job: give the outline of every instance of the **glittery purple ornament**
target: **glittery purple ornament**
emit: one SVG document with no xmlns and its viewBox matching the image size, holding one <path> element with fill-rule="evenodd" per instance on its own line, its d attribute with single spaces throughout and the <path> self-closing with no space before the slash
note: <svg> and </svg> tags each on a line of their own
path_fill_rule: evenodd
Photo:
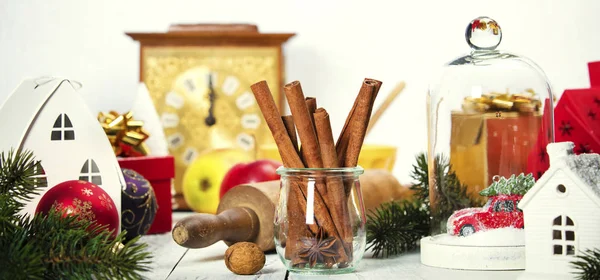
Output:
<svg viewBox="0 0 600 280">
<path fill-rule="evenodd" d="M 153 222 L 158 208 L 156 197 L 153 189 L 149 181 L 135 171 L 130 169 L 121 168 L 126 185 L 122 191 L 121 200 L 121 229 L 127 231 L 125 238 L 126 242 L 138 236 L 146 234 Z"/>
</svg>

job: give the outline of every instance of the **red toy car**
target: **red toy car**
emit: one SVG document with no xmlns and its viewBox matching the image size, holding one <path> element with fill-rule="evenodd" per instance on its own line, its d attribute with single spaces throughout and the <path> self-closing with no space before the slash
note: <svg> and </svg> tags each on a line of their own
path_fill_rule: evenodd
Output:
<svg viewBox="0 0 600 280">
<path fill-rule="evenodd" d="M 490 197 L 485 206 L 481 208 L 468 208 L 456 211 L 449 218 L 447 224 L 447 233 L 454 235 L 467 236 L 479 231 L 491 229 L 510 227 L 519 228 L 524 228 L 523 212 L 517 208 L 518 202 L 522 199 L 523 195 L 505 195 L 503 194 Z"/>
</svg>

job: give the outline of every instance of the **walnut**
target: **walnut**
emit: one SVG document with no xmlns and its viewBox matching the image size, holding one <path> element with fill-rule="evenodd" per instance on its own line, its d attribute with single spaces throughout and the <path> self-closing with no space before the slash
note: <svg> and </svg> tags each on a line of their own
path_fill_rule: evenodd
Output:
<svg viewBox="0 0 600 280">
<path fill-rule="evenodd" d="M 225 264 L 229 270 L 236 274 L 243 275 L 249 275 L 254 274 L 262 269 L 265 263 L 265 256 L 261 249 L 256 244 L 249 242 L 238 242 L 228 248 L 225 253 Z"/>
</svg>

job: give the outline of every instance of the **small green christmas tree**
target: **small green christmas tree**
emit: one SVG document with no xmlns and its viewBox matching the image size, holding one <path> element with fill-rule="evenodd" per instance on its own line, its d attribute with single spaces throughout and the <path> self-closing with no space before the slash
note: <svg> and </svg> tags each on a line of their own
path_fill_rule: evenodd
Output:
<svg viewBox="0 0 600 280">
<path fill-rule="evenodd" d="M 125 232 L 123 232 L 113 239 L 106 226 L 96 226 L 89 221 L 74 216 L 62 217 L 62 213 L 52 209 L 47 215 L 37 214 L 33 217 L 19 214 L 26 202 L 32 199 L 46 185 L 46 181 L 38 176 L 41 174 L 40 162 L 35 160 L 31 152 L 11 152 L 7 155 L 0 153 L 0 279 L 142 279 L 141 272 L 149 271 L 150 253 L 145 251 L 147 244 L 137 244 L 139 237 L 123 245 Z"/>
<path fill-rule="evenodd" d="M 522 173 L 517 176 L 513 174 L 510 178 L 501 177 L 485 189 L 480 192 L 480 195 L 485 196 L 494 196 L 502 194 L 509 195 L 515 194 L 518 195 L 524 195 L 532 188 L 535 183 L 535 179 L 531 173 L 526 175 Z"/>
</svg>

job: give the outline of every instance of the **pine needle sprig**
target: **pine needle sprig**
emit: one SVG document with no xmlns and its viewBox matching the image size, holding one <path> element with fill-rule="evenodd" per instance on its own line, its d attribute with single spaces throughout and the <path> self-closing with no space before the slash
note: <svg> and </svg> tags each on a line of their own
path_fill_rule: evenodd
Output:
<svg viewBox="0 0 600 280">
<path fill-rule="evenodd" d="M 595 249 L 593 250 L 587 250 L 581 254 L 576 256 L 576 261 L 573 261 L 572 264 L 576 270 L 575 274 L 579 280 L 595 280 L 600 279 L 600 249 Z"/>
<path fill-rule="evenodd" d="M 21 202 L 31 200 L 34 196 L 38 195 L 40 190 L 46 186 L 46 179 L 38 176 L 42 174 L 41 161 L 35 161 L 32 151 L 17 152 L 12 148 L 8 154 L 0 153 L 0 194 L 6 194 L 12 197 L 19 207 L 19 211 L 25 205 Z"/>
<path fill-rule="evenodd" d="M 139 242 L 139 236 L 123 245 L 126 232 L 122 232 L 114 238 L 106 226 L 98 226 L 93 222 L 74 216 L 64 216 L 62 212 L 52 210 L 46 214 L 37 214 L 32 217 L 19 214 L 24 205 L 46 185 L 46 181 L 38 176 L 42 173 L 40 162 L 35 160 L 31 152 L 12 152 L 0 155 L 0 279 L 142 279 L 141 273 L 150 271 L 151 253 L 146 251 L 147 245 Z"/>
<path fill-rule="evenodd" d="M 458 177 L 452 167 L 447 157 L 443 155 L 436 155 L 433 169 L 435 173 L 434 180 L 436 184 L 436 191 L 439 195 L 438 200 L 438 206 L 436 215 L 445 216 L 451 215 L 454 211 L 468 207 L 480 205 L 481 202 L 470 197 L 467 192 L 467 186 L 461 183 Z M 422 153 L 416 156 L 416 165 L 413 165 L 413 170 L 410 177 L 417 182 L 411 188 L 414 192 L 416 197 L 424 201 L 428 208 L 430 207 L 429 191 L 430 189 L 429 174 L 429 166 L 426 153 Z"/>
<path fill-rule="evenodd" d="M 34 259 L 39 262 L 35 266 L 44 268 L 43 278 L 48 279 L 141 279 L 141 273 L 149 270 L 151 256 L 149 252 L 145 252 L 146 244 L 137 244 L 138 237 L 124 245 L 119 245 L 124 241 L 125 231 L 113 238 L 110 231 L 106 231 L 106 226 L 97 226 L 91 222 L 72 216 L 63 217 L 62 213 L 51 210 L 47 215 L 38 214 L 31 219 L 22 219 L 15 233 L 11 235 L 14 243 L 26 238 L 28 247 L 16 255 L 22 254 L 28 259 Z M 22 265 L 22 260 L 11 259 L 11 255 L 5 255 L 0 251 L 0 264 L 7 264 L 7 266 L 17 266 Z M 33 252 L 25 250 L 31 247 L 36 248 Z"/>
<path fill-rule="evenodd" d="M 392 256 L 406 252 L 415 249 L 420 238 L 427 235 L 429 231 L 429 214 L 423 208 L 422 203 L 418 202 L 403 200 L 403 201 L 387 203 L 373 211 L 373 209 L 368 216 L 366 227 L 367 227 L 367 250 L 372 249 L 374 258 Z"/>
<path fill-rule="evenodd" d="M 2 268 L 0 271 L 0 279 L 10 279 L 14 280 L 23 279 L 44 279 L 44 275 L 46 270 L 42 260 L 44 253 L 37 245 L 29 241 L 29 232 L 15 228 L 15 230 L 10 233 L 6 233 L 0 240 L 0 264 Z"/>
</svg>

